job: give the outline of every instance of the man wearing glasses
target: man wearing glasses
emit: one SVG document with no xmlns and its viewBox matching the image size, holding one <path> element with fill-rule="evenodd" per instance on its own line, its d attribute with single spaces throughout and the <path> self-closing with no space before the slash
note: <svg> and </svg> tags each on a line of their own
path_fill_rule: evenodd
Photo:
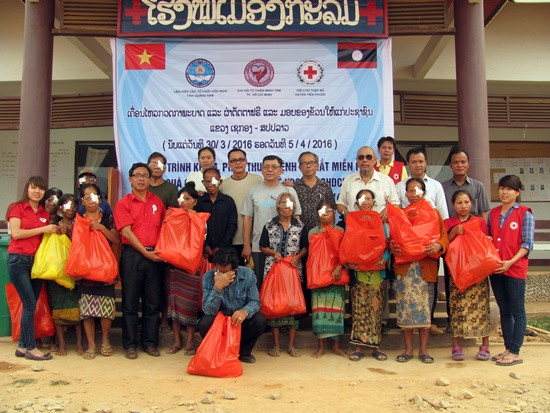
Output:
<svg viewBox="0 0 550 413">
<path fill-rule="evenodd" d="M 129 181 L 133 191 L 121 199 L 117 204 L 114 211 L 114 218 L 117 230 L 120 231 L 123 248 L 120 260 L 120 270 L 122 285 L 123 343 L 127 359 L 137 359 L 137 348 L 140 343 L 146 353 L 157 358 L 160 354 L 158 349 L 159 339 L 159 316 L 161 304 L 163 260 L 159 257 L 155 248 L 165 213 L 165 207 L 161 199 L 148 190 L 150 183 L 151 171 L 146 163 L 134 163 L 129 172 Z M 137 333 L 139 322 L 138 313 L 140 298 L 142 303 L 142 339 L 138 341 Z"/>
<path fill-rule="evenodd" d="M 231 177 L 224 179 L 219 191 L 223 194 L 228 195 L 234 200 L 238 212 L 242 210 L 246 195 L 249 189 L 256 184 L 261 183 L 263 179 L 261 176 L 247 172 L 247 156 L 244 150 L 233 148 L 228 154 L 228 163 L 232 173 Z M 244 265 L 244 258 L 241 256 L 243 248 L 243 215 L 238 213 L 237 230 L 233 239 L 233 247 L 237 252 L 241 260 L 240 265 Z"/>
<path fill-rule="evenodd" d="M 394 182 L 391 178 L 374 169 L 377 160 L 374 152 L 372 148 L 368 146 L 363 146 L 358 150 L 356 160 L 359 171 L 349 175 L 344 179 L 339 197 L 337 203 L 337 210 L 345 218 L 348 212 L 360 210 L 356 203 L 356 194 L 363 189 L 370 189 L 375 195 L 375 204 L 373 209 L 379 213 L 383 221 L 387 220 L 386 204 L 389 203 L 399 206 L 399 200 Z"/>
<path fill-rule="evenodd" d="M 252 255 L 259 290 L 263 279 L 265 256 L 260 252 L 259 242 L 264 225 L 274 217 L 278 215 L 276 205 L 277 197 L 282 193 L 291 193 L 296 201 L 295 217 L 299 217 L 301 213 L 301 208 L 296 191 L 292 188 L 282 185 L 279 181 L 280 177 L 283 172 L 283 162 L 281 158 L 275 155 L 269 155 L 263 158 L 262 169 L 263 181 L 253 186 L 248 191 L 241 212 L 243 216 L 243 245 L 242 256 L 248 261 Z"/>
</svg>

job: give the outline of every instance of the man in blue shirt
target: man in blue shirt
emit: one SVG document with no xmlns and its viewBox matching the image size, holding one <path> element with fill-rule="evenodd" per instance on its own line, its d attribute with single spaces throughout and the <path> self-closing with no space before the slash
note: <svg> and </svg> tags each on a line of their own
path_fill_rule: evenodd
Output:
<svg viewBox="0 0 550 413">
<path fill-rule="evenodd" d="M 241 339 L 239 355 L 239 360 L 248 363 L 253 363 L 257 360 L 251 353 L 256 342 L 265 329 L 266 320 L 263 314 L 259 312 L 261 306 L 255 273 L 250 269 L 239 265 L 240 259 L 235 249 L 225 247 L 217 250 L 213 257 L 214 269 L 204 274 L 202 282 L 203 286 L 203 300 L 202 305 L 205 315 L 198 321 L 198 330 L 202 337 L 206 335 L 212 324 L 218 312 L 231 317 L 233 325 L 241 325 Z"/>
</svg>

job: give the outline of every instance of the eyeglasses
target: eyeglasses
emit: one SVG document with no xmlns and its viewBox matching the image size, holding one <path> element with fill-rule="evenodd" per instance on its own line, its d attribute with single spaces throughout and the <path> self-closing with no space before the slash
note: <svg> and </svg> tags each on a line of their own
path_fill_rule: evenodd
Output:
<svg viewBox="0 0 550 413">
<path fill-rule="evenodd" d="M 262 169 L 270 171 L 268 170 L 276 170 L 280 168 L 281 168 L 281 166 L 275 165 L 264 165 L 263 164 Z"/>
<path fill-rule="evenodd" d="M 244 157 L 240 157 L 242 158 L 236 158 L 229 160 L 229 163 L 242 163 L 246 161 L 247 159 Z"/>
<path fill-rule="evenodd" d="M 300 164 L 299 164 L 301 167 L 312 166 L 318 163 L 315 161 L 308 161 L 306 162 L 300 162 Z"/>
<path fill-rule="evenodd" d="M 148 179 L 150 178 L 149 174 L 145 174 L 135 173 L 130 176 L 137 179 L 143 178 L 144 179 Z"/>
<path fill-rule="evenodd" d="M 357 155 L 357 160 L 361 161 L 365 159 L 370 161 L 371 160 L 375 157 L 371 154 L 363 155 L 362 153 L 361 155 Z"/>
</svg>

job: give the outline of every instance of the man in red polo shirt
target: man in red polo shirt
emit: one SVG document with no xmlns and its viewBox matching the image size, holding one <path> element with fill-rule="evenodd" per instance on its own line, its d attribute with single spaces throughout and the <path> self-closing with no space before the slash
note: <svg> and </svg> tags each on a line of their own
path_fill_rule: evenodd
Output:
<svg viewBox="0 0 550 413">
<path fill-rule="evenodd" d="M 160 355 L 158 348 L 159 338 L 159 314 L 161 305 L 163 260 L 157 256 L 158 251 L 154 249 L 159 235 L 165 212 L 165 207 L 161 199 L 147 190 L 150 184 L 151 170 L 145 163 L 134 163 L 129 172 L 129 181 L 132 187 L 132 192 L 121 199 L 117 204 L 114 211 L 114 218 L 117 229 L 121 234 L 123 249 L 120 261 L 120 271 L 122 283 L 123 343 L 127 358 L 132 359 L 137 358 L 137 348 L 138 344 L 137 331 L 139 320 L 138 312 L 140 298 L 142 303 L 142 332 L 141 345 L 146 353 L 156 357 Z"/>
</svg>

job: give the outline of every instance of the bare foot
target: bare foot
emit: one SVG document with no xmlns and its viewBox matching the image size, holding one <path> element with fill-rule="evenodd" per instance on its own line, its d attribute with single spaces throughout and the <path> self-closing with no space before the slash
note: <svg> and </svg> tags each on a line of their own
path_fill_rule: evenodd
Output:
<svg viewBox="0 0 550 413">
<path fill-rule="evenodd" d="M 54 342 L 50 342 L 48 346 L 49 351 L 51 352 L 55 352 L 57 351 L 57 347 L 55 343 Z"/>
<path fill-rule="evenodd" d="M 323 356 L 325 352 L 324 348 L 319 348 L 310 356 L 314 358 L 319 358 Z"/>
<path fill-rule="evenodd" d="M 67 352 L 65 346 L 59 346 L 56 352 L 57 355 L 62 356 L 66 356 L 67 354 Z"/>
<path fill-rule="evenodd" d="M 339 355 L 343 357 L 347 358 L 349 357 L 348 353 L 340 348 L 334 348 L 333 351 L 334 354 Z"/>
<path fill-rule="evenodd" d="M 84 349 L 82 345 L 80 344 L 81 345 L 77 345 L 76 349 L 77 351 L 77 355 L 82 356 L 84 353 Z"/>
</svg>

